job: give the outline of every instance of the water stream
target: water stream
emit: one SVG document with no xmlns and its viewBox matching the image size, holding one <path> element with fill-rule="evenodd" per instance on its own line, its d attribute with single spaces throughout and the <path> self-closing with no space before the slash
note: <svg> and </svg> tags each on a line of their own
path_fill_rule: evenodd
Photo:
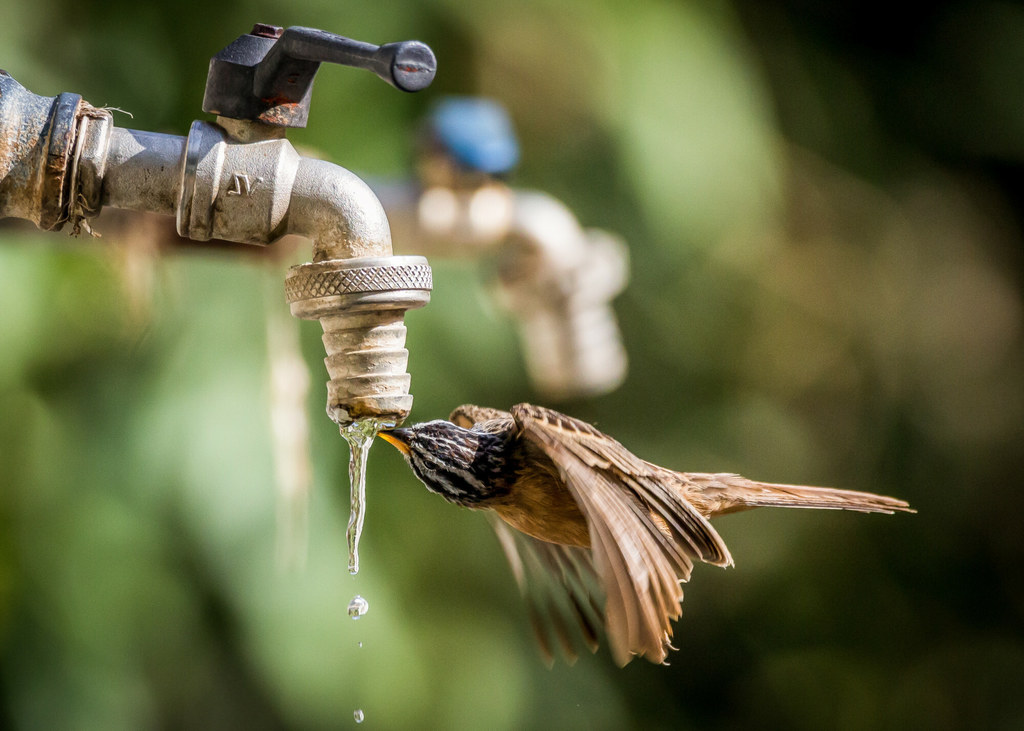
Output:
<svg viewBox="0 0 1024 731">
<path fill-rule="evenodd" d="M 346 535 L 349 554 L 348 569 L 353 576 L 359 572 L 359 543 L 364 522 L 365 510 L 365 488 L 367 459 L 369 450 L 377 433 L 382 429 L 393 425 L 392 422 L 379 419 L 363 419 L 341 427 L 341 434 L 348 444 L 350 449 L 349 473 L 350 487 L 350 513 Z M 370 604 L 363 597 L 357 594 L 350 602 L 347 609 L 349 616 L 353 619 L 358 619 L 367 613 Z M 363 709 L 356 709 L 353 713 L 354 721 L 359 725 L 365 718 Z M 357 646 L 362 647 L 361 640 Z"/>
<path fill-rule="evenodd" d="M 365 511 L 365 488 L 366 466 L 369 449 L 377 433 L 391 423 L 383 420 L 373 418 L 358 420 L 341 428 L 341 435 L 348 442 L 350 449 L 349 476 L 350 484 L 350 515 L 346 534 L 349 553 L 348 567 L 350 574 L 355 575 L 359 569 L 359 542 L 363 526 Z"/>
</svg>

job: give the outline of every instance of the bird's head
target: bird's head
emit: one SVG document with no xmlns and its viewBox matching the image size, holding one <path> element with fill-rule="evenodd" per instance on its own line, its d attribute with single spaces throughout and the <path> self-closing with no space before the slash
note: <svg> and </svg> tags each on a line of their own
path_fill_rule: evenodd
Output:
<svg viewBox="0 0 1024 731">
<path fill-rule="evenodd" d="M 379 436 L 397 448 L 405 457 L 417 478 L 429 489 L 453 503 L 472 507 L 491 499 L 507 494 L 514 476 L 515 467 L 511 462 L 511 450 L 507 449 L 509 436 L 505 435 L 465 429 L 445 420 L 436 420 L 404 428 L 396 428 L 380 432 Z"/>
</svg>

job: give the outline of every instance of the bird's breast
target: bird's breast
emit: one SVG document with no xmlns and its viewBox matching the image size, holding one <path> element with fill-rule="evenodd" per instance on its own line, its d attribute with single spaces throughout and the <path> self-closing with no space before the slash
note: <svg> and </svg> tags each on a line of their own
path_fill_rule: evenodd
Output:
<svg viewBox="0 0 1024 731">
<path fill-rule="evenodd" d="M 569 490 L 558 477 L 553 465 L 543 465 L 529 464 L 519 472 L 508 495 L 488 505 L 507 523 L 521 532 L 544 541 L 557 544 L 590 547 L 590 539 L 586 519 Z"/>
</svg>

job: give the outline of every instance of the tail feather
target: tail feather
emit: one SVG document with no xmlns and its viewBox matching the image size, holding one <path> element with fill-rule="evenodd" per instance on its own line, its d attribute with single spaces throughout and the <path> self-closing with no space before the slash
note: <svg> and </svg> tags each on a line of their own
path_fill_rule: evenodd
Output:
<svg viewBox="0 0 1024 731">
<path fill-rule="evenodd" d="M 703 497 L 711 502 L 710 511 L 712 516 L 758 507 L 778 507 L 845 510 L 869 513 L 917 512 L 905 501 L 872 493 L 822 487 L 765 483 L 753 481 L 734 474 L 700 474 L 688 473 L 686 477 L 698 485 Z"/>
</svg>

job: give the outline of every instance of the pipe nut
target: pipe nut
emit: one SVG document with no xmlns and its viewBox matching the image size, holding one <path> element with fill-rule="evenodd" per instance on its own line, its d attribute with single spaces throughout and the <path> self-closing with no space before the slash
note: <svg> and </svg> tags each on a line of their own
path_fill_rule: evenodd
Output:
<svg viewBox="0 0 1024 731">
<path fill-rule="evenodd" d="M 359 309 L 396 308 L 405 310 L 423 306 L 428 302 L 432 285 L 432 272 L 425 258 L 416 256 L 394 256 L 390 257 L 369 257 L 308 263 L 292 267 L 285 280 L 285 293 L 293 315 L 305 319 L 321 319 L 324 315 L 336 313 L 339 309 L 350 310 L 357 305 Z"/>
</svg>

